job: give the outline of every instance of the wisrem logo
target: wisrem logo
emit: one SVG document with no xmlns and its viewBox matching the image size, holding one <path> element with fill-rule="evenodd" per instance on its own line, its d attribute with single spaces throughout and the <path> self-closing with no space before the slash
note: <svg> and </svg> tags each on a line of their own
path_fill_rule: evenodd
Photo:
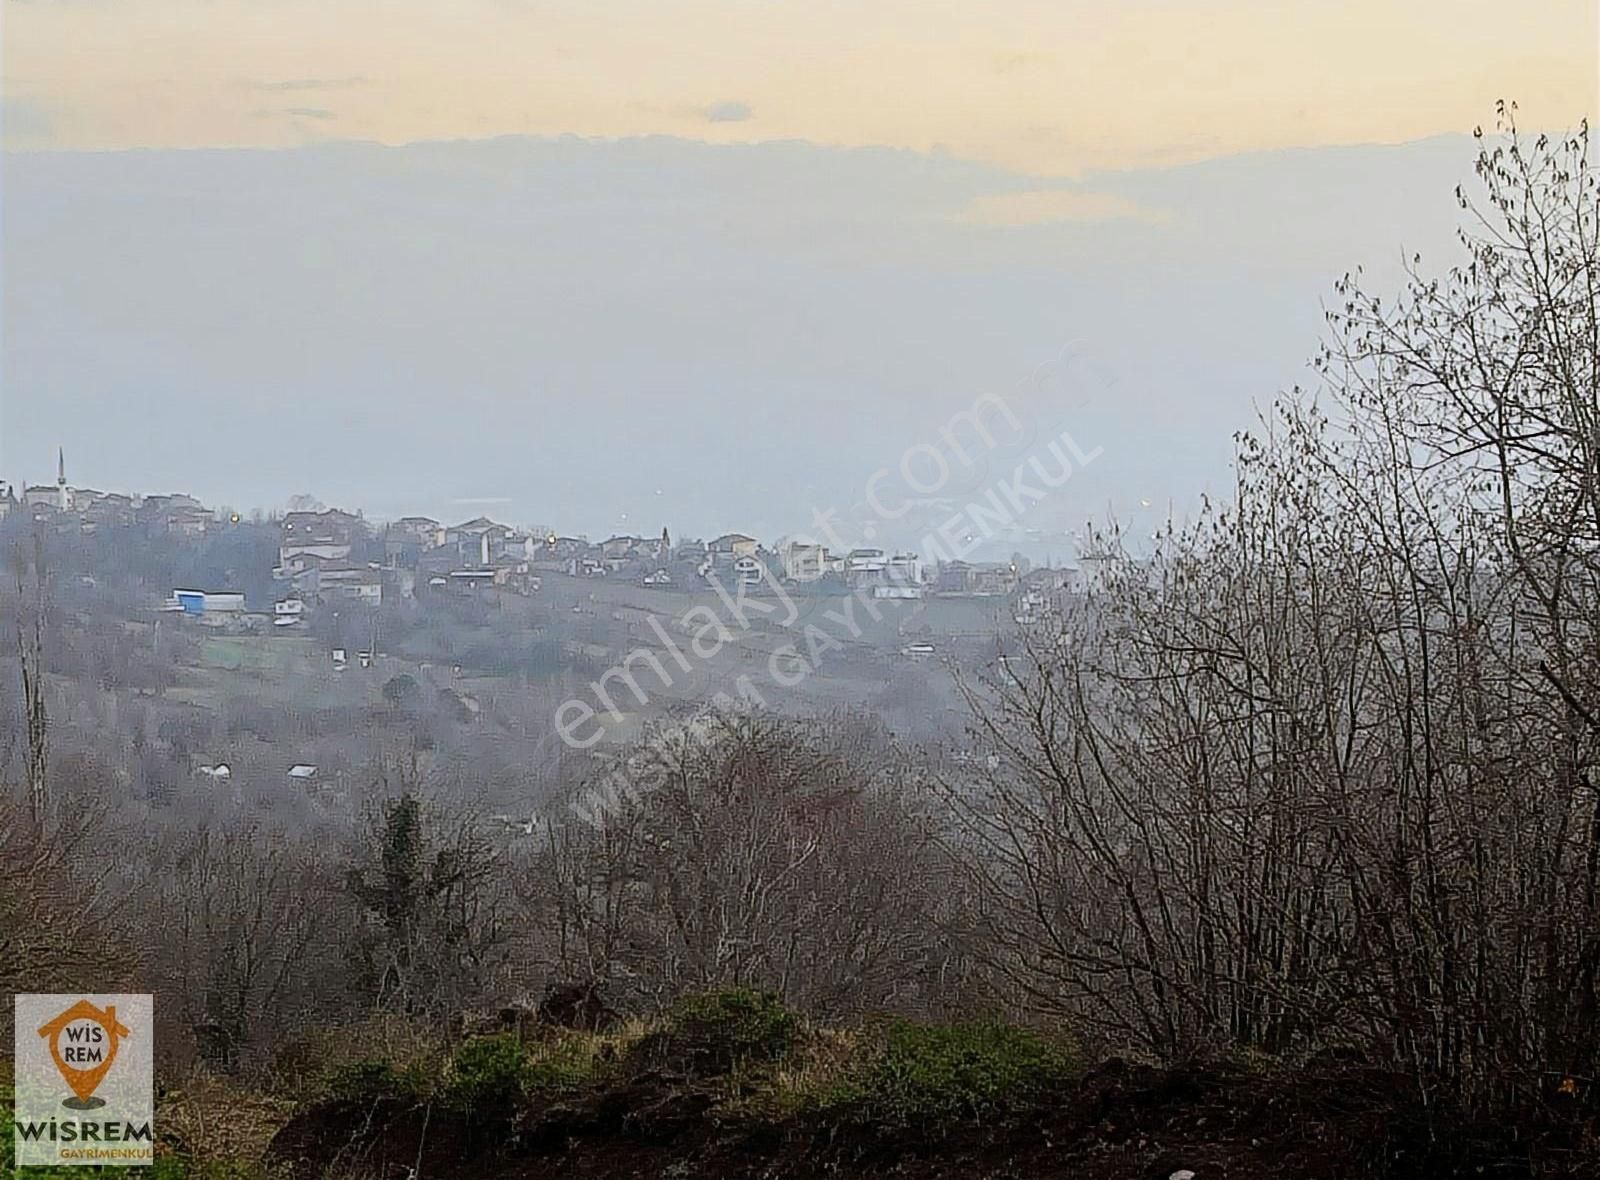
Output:
<svg viewBox="0 0 1600 1180">
<path fill-rule="evenodd" d="M 152 1003 L 149 995 L 16 995 L 14 1148 L 17 1165 L 143 1165 L 153 1161 Z"/>
</svg>

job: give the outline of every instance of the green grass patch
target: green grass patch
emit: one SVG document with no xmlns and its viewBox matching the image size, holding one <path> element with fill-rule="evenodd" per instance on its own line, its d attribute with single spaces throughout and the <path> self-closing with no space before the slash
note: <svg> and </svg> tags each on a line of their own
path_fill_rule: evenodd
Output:
<svg viewBox="0 0 1600 1180">
<path fill-rule="evenodd" d="M 885 1028 L 878 1044 L 825 1094 L 824 1106 L 847 1105 L 867 1120 L 910 1124 L 979 1116 L 1035 1101 L 1071 1078 L 1077 1057 L 1068 1045 L 1022 1028 L 991 1020 L 931 1026 L 896 1020 Z"/>
<path fill-rule="evenodd" d="M 201 641 L 200 661 L 203 666 L 222 671 L 272 671 L 283 665 L 283 652 L 269 650 L 261 639 L 233 637 L 208 637 Z"/>
<path fill-rule="evenodd" d="M 526 1087 L 531 1092 L 551 1095 L 576 1091 L 596 1081 L 602 1075 L 604 1039 L 584 1031 L 559 1034 L 554 1039 L 535 1045 L 530 1054 L 526 1077 Z"/>
</svg>

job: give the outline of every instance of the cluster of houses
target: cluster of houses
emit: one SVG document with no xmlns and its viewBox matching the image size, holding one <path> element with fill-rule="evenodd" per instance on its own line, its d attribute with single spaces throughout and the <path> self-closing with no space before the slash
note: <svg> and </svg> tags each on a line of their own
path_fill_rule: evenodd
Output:
<svg viewBox="0 0 1600 1180">
<path fill-rule="evenodd" d="M 143 527 L 152 532 L 182 536 L 202 536 L 219 524 L 217 514 L 190 495 L 176 494 L 136 496 L 68 485 L 63 451 L 58 451 L 58 475 L 55 485 L 24 485 L 19 496 L 16 486 L 8 483 L 0 491 L 0 519 L 27 513 L 36 521 L 58 524 L 75 523 L 85 535 L 103 527 Z"/>
<path fill-rule="evenodd" d="M 646 587 L 704 586 L 709 579 L 748 586 L 780 582 L 802 585 L 832 578 L 850 590 L 868 589 L 883 597 L 920 597 L 927 589 L 920 560 L 913 554 L 866 548 L 836 555 L 817 543 L 787 542 L 770 551 L 751 536 L 731 532 L 708 541 L 688 540 L 675 544 L 666 528 L 656 537 L 619 535 L 597 542 L 544 529 L 519 529 L 481 517 L 452 526 L 421 516 L 406 517 L 374 530 L 359 516 L 333 509 L 320 512 L 295 512 L 283 517 L 277 576 L 296 597 L 306 600 L 348 599 L 377 604 L 387 595 L 409 596 L 426 593 L 470 593 L 487 587 L 532 595 L 546 574 L 631 581 Z"/>
<path fill-rule="evenodd" d="M 824 592 L 864 592 L 880 598 L 918 599 L 927 596 L 1016 596 L 1020 599 L 1043 590 L 1074 589 L 1075 571 L 1029 571 L 1024 563 L 945 561 L 926 571 L 916 553 L 865 547 L 838 553 L 815 541 L 788 539 L 770 548 L 741 532 L 674 543 L 665 528 L 655 537 L 616 535 L 598 543 L 540 527 L 519 529 L 482 516 L 453 526 L 423 516 L 410 516 L 376 527 L 359 514 L 325 509 L 290 512 L 281 519 L 275 581 L 281 586 L 270 619 L 275 628 L 297 627 L 310 604 L 349 602 L 370 607 L 427 594 L 473 594 L 486 590 L 534 595 L 547 574 L 629 581 L 650 588 L 692 588 L 715 581 L 726 587 L 786 586 Z M 102 525 L 137 526 L 177 536 L 201 537 L 240 518 L 217 514 L 187 494 L 133 497 L 67 485 L 64 453 L 59 453 L 57 484 L 24 487 L 20 498 L 10 486 L 0 496 L 0 517 L 22 510 L 91 532 Z M 242 618 L 246 609 L 241 594 L 177 589 L 165 609 L 216 623 Z"/>
<path fill-rule="evenodd" d="M 316 512 L 289 512 L 280 523 L 279 562 L 272 575 L 285 587 L 285 598 L 279 602 L 280 619 L 299 612 L 301 603 L 344 601 L 375 607 L 388 598 L 411 598 L 420 593 L 471 593 L 490 588 L 530 595 L 540 589 L 540 578 L 533 568 L 533 556 L 546 545 L 541 538 L 480 517 L 451 527 L 429 518 L 411 516 L 375 529 L 364 518 L 334 508 Z"/>
<path fill-rule="evenodd" d="M 531 549 L 531 567 L 572 576 L 634 580 L 647 587 L 700 586 L 713 579 L 727 585 L 786 584 L 799 587 L 832 579 L 846 589 L 869 589 L 883 597 L 920 597 L 925 588 L 921 564 L 916 555 L 866 548 L 839 555 L 816 543 L 789 540 L 770 550 L 753 537 L 739 533 L 723 534 L 708 541 L 693 539 L 674 544 L 665 528 L 657 539 L 620 534 L 598 543 L 579 538 L 550 535 Z"/>
<path fill-rule="evenodd" d="M 618 580 L 655 588 L 695 588 L 714 580 L 727 587 L 785 586 L 872 594 L 879 598 L 918 599 L 932 594 L 951 596 L 1005 596 L 1027 589 L 1034 580 L 1025 564 L 946 562 L 927 572 L 916 554 L 868 547 L 837 553 L 814 541 L 787 540 L 770 549 L 749 534 L 727 533 L 707 541 L 692 539 L 674 543 L 667 528 L 657 536 L 616 535 L 597 542 L 543 528 L 520 529 L 481 517 L 450 526 L 428 517 L 410 516 L 373 529 L 361 516 L 331 509 L 319 512 L 293 512 L 282 518 L 277 578 L 284 583 L 290 602 L 348 600 L 378 606 L 388 597 L 406 598 L 427 594 L 472 594 L 485 588 L 534 595 L 547 575 Z M 1066 571 L 1054 571 L 1051 589 L 1069 588 Z"/>
</svg>

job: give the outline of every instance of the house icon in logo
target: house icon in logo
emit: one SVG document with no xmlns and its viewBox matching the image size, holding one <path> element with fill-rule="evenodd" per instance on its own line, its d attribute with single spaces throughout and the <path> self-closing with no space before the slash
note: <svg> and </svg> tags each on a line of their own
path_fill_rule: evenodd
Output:
<svg viewBox="0 0 1600 1180">
<path fill-rule="evenodd" d="M 131 1031 L 117 1021 L 115 1005 L 109 1005 L 103 1010 L 81 999 L 38 1030 L 39 1036 L 47 1038 L 54 1064 L 75 1096 L 62 1102 L 65 1107 L 80 1110 L 95 1109 L 105 1105 L 105 1101 L 94 1097 L 116 1057 L 120 1041 L 131 1035 Z"/>
</svg>

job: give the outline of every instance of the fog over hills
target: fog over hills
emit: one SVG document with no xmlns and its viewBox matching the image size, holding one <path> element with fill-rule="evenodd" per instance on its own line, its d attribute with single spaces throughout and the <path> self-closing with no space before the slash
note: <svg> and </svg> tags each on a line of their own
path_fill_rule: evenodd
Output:
<svg viewBox="0 0 1600 1180">
<path fill-rule="evenodd" d="M 944 155 L 785 142 L 729 147 L 665 138 L 600 141 L 567 137 L 424 143 L 398 148 L 336 142 L 293 149 L 10 154 L 4 158 L 4 338 L 0 480 L 44 481 L 64 444 L 74 484 L 133 491 L 189 490 L 212 504 L 274 508 L 299 491 L 376 515 L 493 516 L 570 531 L 780 534 L 806 528 L 814 508 L 858 513 L 866 481 L 984 392 L 1000 394 L 1026 423 L 1018 454 L 1063 429 L 1099 458 L 992 547 L 1065 555 L 1066 531 L 1110 511 L 1142 524 L 1227 483 L 1230 438 L 1277 389 L 1305 380 L 1333 280 L 1361 263 L 1374 290 L 1393 290 L 1412 252 L 1441 268 L 1454 260 L 1452 187 L 1471 176 L 1472 140 L 1457 136 L 1392 147 L 1308 149 L 1063 181 L 1018 175 Z M 1001 453 L 949 495 L 1004 473 Z M 908 541 L 927 526 L 915 513 L 903 522 Z"/>
</svg>

